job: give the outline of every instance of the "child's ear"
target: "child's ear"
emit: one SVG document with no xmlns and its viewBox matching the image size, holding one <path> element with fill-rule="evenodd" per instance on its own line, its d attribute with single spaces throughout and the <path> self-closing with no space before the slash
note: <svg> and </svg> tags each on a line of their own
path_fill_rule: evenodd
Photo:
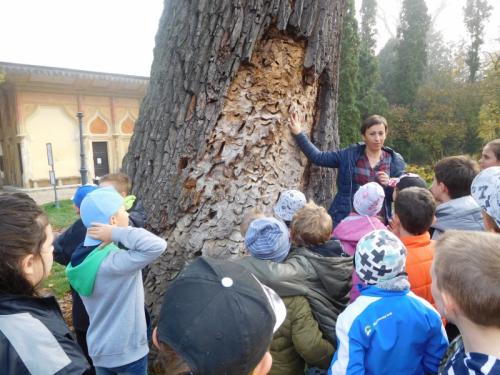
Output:
<svg viewBox="0 0 500 375">
<path fill-rule="evenodd" d="M 455 321 L 455 317 L 460 314 L 460 310 L 458 306 L 458 305 L 454 299 L 449 293 L 445 291 L 440 291 L 443 304 L 443 306 L 444 312 L 443 310 L 444 315 L 448 320 Z"/>
<path fill-rule="evenodd" d="M 437 219 L 435 215 L 433 215 L 433 217 L 432 224 L 430 225 L 434 225 L 436 223 Z"/>
<path fill-rule="evenodd" d="M 34 256 L 33 254 L 29 254 L 22 259 L 21 264 L 22 270 L 27 279 L 32 280 L 34 276 Z"/>
<path fill-rule="evenodd" d="M 109 220 L 109 224 L 111 225 L 115 225 L 113 226 L 117 225 L 118 219 L 117 221 L 117 217 L 116 215 L 112 215 Z"/>
<path fill-rule="evenodd" d="M 272 357 L 269 351 L 266 351 L 266 353 L 252 373 L 252 375 L 264 375 L 268 374 L 272 366 Z"/>
<path fill-rule="evenodd" d="M 153 330 L 152 335 L 152 341 L 154 346 L 158 349 L 160 349 L 160 347 L 157 336 L 157 328 L 156 326 Z"/>
<path fill-rule="evenodd" d="M 389 226 L 391 231 L 398 236 L 399 236 L 399 232 L 401 225 L 401 223 L 399 217 L 398 218 L 397 214 L 394 214 Z"/>
</svg>

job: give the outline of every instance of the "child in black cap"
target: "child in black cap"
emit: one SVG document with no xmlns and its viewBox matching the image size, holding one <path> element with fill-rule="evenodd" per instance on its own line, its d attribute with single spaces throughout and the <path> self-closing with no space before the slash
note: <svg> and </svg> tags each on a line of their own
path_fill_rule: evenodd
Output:
<svg viewBox="0 0 500 375">
<path fill-rule="evenodd" d="M 268 350 L 274 333 L 285 319 L 286 309 L 283 303 L 276 293 L 263 285 L 249 272 L 244 267 L 229 261 L 204 257 L 200 257 L 184 269 L 167 289 L 159 318 L 159 323 L 153 334 L 153 342 L 168 359 L 166 373 L 172 375 L 185 374 L 208 375 L 266 375 L 272 364 L 272 359 Z"/>
</svg>

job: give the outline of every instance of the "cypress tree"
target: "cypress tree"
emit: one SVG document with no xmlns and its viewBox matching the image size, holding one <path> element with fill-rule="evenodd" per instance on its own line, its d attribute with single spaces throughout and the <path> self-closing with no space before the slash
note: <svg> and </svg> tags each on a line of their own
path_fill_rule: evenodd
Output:
<svg viewBox="0 0 500 375">
<path fill-rule="evenodd" d="M 343 22 L 341 40 L 341 51 L 339 79 L 339 92 L 338 113 L 339 135 L 341 146 L 345 146 L 358 140 L 358 132 L 360 120 L 360 113 L 357 106 L 357 101 L 359 90 L 358 76 L 359 44 L 358 26 L 355 14 L 355 5 L 354 0 L 347 0 L 346 5 Z"/>
<path fill-rule="evenodd" d="M 426 4 L 424 0 L 404 0 L 402 6 L 398 31 L 397 64 L 397 95 L 395 96 L 396 104 L 407 105 L 411 105 L 414 101 L 419 86 L 422 81 L 427 63 L 427 35 L 430 25 L 430 18 Z"/>
</svg>

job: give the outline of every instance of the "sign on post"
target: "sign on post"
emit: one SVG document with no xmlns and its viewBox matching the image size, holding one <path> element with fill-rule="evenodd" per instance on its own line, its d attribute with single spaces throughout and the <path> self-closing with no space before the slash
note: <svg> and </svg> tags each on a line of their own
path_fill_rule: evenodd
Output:
<svg viewBox="0 0 500 375">
<path fill-rule="evenodd" d="M 55 201 L 54 202 L 56 207 L 59 208 L 59 203 L 57 193 L 57 182 L 55 174 L 54 163 L 52 150 L 52 146 L 51 142 L 46 144 L 47 152 L 48 165 L 51 166 L 51 170 L 49 172 L 49 179 L 50 183 L 53 187 L 54 191 L 54 197 Z"/>
</svg>

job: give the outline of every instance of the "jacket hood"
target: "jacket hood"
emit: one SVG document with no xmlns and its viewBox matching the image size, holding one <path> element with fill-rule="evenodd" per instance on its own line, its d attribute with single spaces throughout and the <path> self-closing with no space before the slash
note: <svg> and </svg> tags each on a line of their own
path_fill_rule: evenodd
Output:
<svg viewBox="0 0 500 375">
<path fill-rule="evenodd" d="M 337 240 L 331 239 L 323 244 L 311 247 L 310 250 L 315 253 L 321 255 L 325 257 L 340 257 L 349 255 L 344 251 L 341 243 Z"/>
<path fill-rule="evenodd" d="M 347 297 L 351 288 L 351 284 L 353 262 L 353 258 L 350 256 L 323 256 L 303 247 L 292 249 L 291 254 L 293 256 L 304 257 L 312 266 L 315 270 L 318 278 L 331 299 L 342 301 Z"/>
<path fill-rule="evenodd" d="M 372 217 L 363 216 L 355 214 L 351 214 L 351 215 L 347 217 L 336 226 L 333 232 L 333 236 L 341 241 L 357 242 L 367 233 L 377 229 L 383 229 L 387 228 L 377 219 Z"/>
<path fill-rule="evenodd" d="M 111 252 L 117 251 L 120 249 L 113 243 L 111 243 L 101 249 L 96 246 L 92 246 L 86 247 L 82 245 L 76 249 L 66 269 L 66 274 L 71 285 L 81 296 L 90 296 L 93 292 L 94 285 L 96 276 L 101 264 L 104 260 Z"/>
<path fill-rule="evenodd" d="M 431 226 L 441 231 L 449 229 L 479 230 L 483 230 L 483 221 L 480 207 L 479 206 L 470 195 L 467 196 L 451 200 L 438 206 L 436 210 L 436 214 L 437 222 Z"/>
</svg>

